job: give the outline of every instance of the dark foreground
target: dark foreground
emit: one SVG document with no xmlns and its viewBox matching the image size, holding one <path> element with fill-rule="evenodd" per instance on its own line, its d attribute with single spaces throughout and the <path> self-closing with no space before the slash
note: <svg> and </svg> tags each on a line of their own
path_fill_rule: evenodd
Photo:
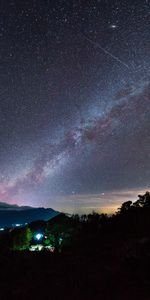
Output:
<svg viewBox="0 0 150 300">
<path fill-rule="evenodd" d="M 131 243 L 130 247 L 121 241 L 117 241 L 117 247 L 115 247 L 115 241 L 112 241 L 113 248 L 110 247 L 110 241 L 103 246 L 97 246 L 97 249 L 93 248 L 85 251 L 84 247 L 80 253 L 52 254 L 39 252 L 35 253 L 28 252 L 12 253 L 8 255 L 1 255 L 0 260 L 0 299 L 76 299 L 114 299 L 118 300 L 131 299 L 150 299 L 150 242 L 142 240 L 137 244 Z"/>
<path fill-rule="evenodd" d="M 71 232 L 74 237 L 69 244 L 65 244 L 61 252 L 52 253 L 48 252 L 11 251 L 6 247 L 2 249 L 5 243 L 1 243 L 0 258 L 0 300 L 37 299 L 54 299 L 89 300 L 98 299 L 107 300 L 111 299 L 120 300 L 134 299 L 139 300 L 150 300 L 150 193 L 147 192 L 144 196 L 139 196 L 139 200 L 134 203 L 130 201 L 123 204 L 118 214 L 109 218 L 107 216 L 91 215 L 87 220 L 77 221 L 75 226 L 74 220 L 62 217 L 59 218 L 59 228 L 58 225 L 58 217 L 49 227 L 51 231 L 57 224 L 57 229 L 62 227 L 64 230 L 67 221 L 67 226 L 71 224 L 75 228 L 74 232 L 70 226 L 67 232 Z M 7 245 L 7 238 L 5 241 Z"/>
</svg>

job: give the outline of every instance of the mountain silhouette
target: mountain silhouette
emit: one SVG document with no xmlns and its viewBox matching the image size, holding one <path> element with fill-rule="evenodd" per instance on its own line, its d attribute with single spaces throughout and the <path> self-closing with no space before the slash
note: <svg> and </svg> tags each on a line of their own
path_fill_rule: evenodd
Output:
<svg viewBox="0 0 150 300">
<path fill-rule="evenodd" d="M 46 221 L 58 215 L 60 213 L 50 208 L 45 208 L 41 207 L 37 208 L 26 206 L 28 207 L 24 206 L 10 205 L 6 203 L 0 202 L 0 227 L 7 227 L 16 226 L 16 224 L 25 225 L 23 224 L 29 223 L 33 221 L 41 220 Z"/>
</svg>

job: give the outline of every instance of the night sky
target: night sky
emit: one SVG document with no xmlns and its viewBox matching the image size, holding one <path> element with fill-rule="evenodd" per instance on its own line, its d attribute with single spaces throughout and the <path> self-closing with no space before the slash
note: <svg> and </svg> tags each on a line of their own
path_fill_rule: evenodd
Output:
<svg viewBox="0 0 150 300">
<path fill-rule="evenodd" d="M 88 212 L 94 210 L 103 210 L 108 211 L 117 207 L 124 200 L 136 200 L 139 193 L 148 190 L 150 185 L 150 44 L 150 4 L 148 0 L 96 0 L 78 0 L 74 1 L 52 0 L 1 0 L 0 5 L 0 201 L 22 205 L 42 206 L 70 212 Z"/>
</svg>

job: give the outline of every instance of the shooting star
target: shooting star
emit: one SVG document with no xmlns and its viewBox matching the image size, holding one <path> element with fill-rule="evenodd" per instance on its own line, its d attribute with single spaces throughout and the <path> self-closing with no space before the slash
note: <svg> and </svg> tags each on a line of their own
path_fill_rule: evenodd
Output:
<svg viewBox="0 0 150 300">
<path fill-rule="evenodd" d="M 108 51 L 99 44 L 100 43 L 95 42 L 84 35 L 82 34 L 86 40 L 90 42 L 91 44 L 96 46 L 97 48 L 101 49 L 104 53 L 108 55 L 121 64 L 127 68 L 130 69 L 130 67 L 125 63 L 117 57 Z"/>
</svg>

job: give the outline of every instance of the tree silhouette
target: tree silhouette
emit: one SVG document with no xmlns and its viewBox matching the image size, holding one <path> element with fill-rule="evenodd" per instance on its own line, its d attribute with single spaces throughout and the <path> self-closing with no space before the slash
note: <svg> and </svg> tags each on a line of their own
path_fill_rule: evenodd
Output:
<svg viewBox="0 0 150 300">
<path fill-rule="evenodd" d="M 25 228 L 14 229 L 12 232 L 12 249 L 15 250 L 25 250 L 29 248 L 30 242 L 32 238 L 32 234 L 31 230 L 27 227 L 23 227 Z"/>
<path fill-rule="evenodd" d="M 137 208 L 142 207 L 140 208 L 146 207 L 150 207 L 150 192 L 146 191 L 147 192 L 143 195 L 138 195 L 139 199 L 133 203 L 134 208 L 135 207 L 139 207 Z"/>
<path fill-rule="evenodd" d="M 124 202 L 121 206 L 121 208 L 119 208 L 119 213 L 123 214 L 130 210 L 132 206 L 132 201 L 128 201 Z"/>
</svg>

